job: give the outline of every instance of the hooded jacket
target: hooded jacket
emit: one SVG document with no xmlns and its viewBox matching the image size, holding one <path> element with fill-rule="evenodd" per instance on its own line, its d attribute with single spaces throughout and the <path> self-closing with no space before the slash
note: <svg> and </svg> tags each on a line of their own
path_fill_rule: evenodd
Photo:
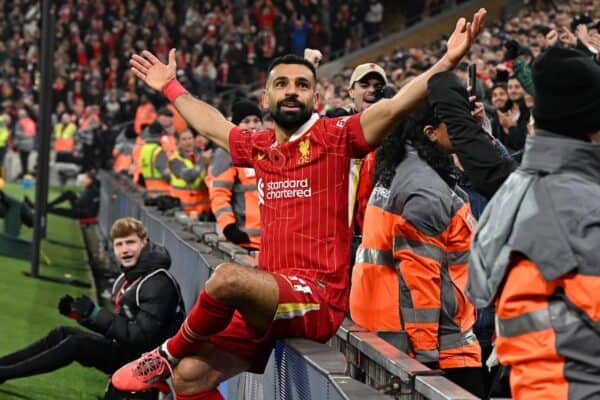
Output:
<svg viewBox="0 0 600 400">
<path fill-rule="evenodd" d="M 456 75 L 451 70 L 433 75 L 428 82 L 429 102 L 435 108 L 435 112 L 439 119 L 446 124 L 448 136 L 459 159 L 466 175 L 472 183 L 475 190 L 490 199 L 497 190 L 516 167 L 516 163 L 509 158 L 503 157 L 492 144 L 489 136 L 471 115 L 470 104 L 466 90 Z"/>
<path fill-rule="evenodd" d="M 367 329 L 397 332 L 405 329 L 410 343 L 410 351 L 420 362 L 438 362 L 441 369 L 476 367 L 481 365 L 480 347 L 472 330 L 475 319 L 475 310 L 464 294 L 467 277 L 467 261 L 471 236 L 475 221 L 465 200 L 466 194 L 456 186 L 454 190 L 409 146 L 406 158 L 398 165 L 389 189 L 376 184 L 367 206 L 362 242 L 358 250 L 352 276 L 350 299 L 350 310 L 353 320 Z"/>
<path fill-rule="evenodd" d="M 98 215 L 100 204 L 100 180 L 94 179 L 89 185 L 85 187 L 78 198 L 76 199 L 74 208 L 78 211 L 78 218 L 96 218 Z"/>
<path fill-rule="evenodd" d="M 166 248 L 153 243 L 149 242 L 142 251 L 137 264 L 130 268 L 122 268 L 122 273 L 116 280 L 113 287 L 113 297 L 115 301 L 115 312 L 102 308 L 91 316 L 80 321 L 81 324 L 128 347 L 132 351 L 141 353 L 149 350 L 159 345 L 165 340 L 175 334 L 185 317 L 185 310 L 179 287 L 172 275 L 168 272 L 171 262 L 170 256 Z"/>
<path fill-rule="evenodd" d="M 469 282 L 467 292 L 474 303 L 479 307 L 496 302 L 497 334 L 496 348 L 500 363 L 511 366 L 511 389 L 514 399 L 591 399 L 600 396 L 598 380 L 600 373 L 600 274 L 598 248 L 600 235 L 600 145 L 562 137 L 539 130 L 534 138 L 528 138 L 521 166 L 498 191 L 484 212 L 473 241 L 469 263 Z"/>
</svg>

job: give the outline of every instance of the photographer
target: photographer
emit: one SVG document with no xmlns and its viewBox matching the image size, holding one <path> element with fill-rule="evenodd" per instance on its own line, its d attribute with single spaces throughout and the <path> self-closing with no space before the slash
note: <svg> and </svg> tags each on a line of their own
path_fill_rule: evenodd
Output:
<svg viewBox="0 0 600 400">
<path fill-rule="evenodd" d="M 78 177 L 78 182 L 82 188 L 82 192 L 79 195 L 69 189 L 48 203 L 47 212 L 52 214 L 74 219 L 78 219 L 83 223 L 95 223 L 98 215 L 100 203 L 100 183 L 97 179 L 94 171 L 88 171 Z M 23 200 L 31 209 L 35 208 L 34 204 L 26 195 Z M 65 202 L 69 203 L 69 207 L 59 207 L 58 205 Z"/>
<path fill-rule="evenodd" d="M 387 85 L 388 81 L 384 69 L 379 65 L 372 63 L 366 63 L 356 67 L 351 76 L 348 91 L 355 107 L 349 109 L 339 108 L 327 111 L 327 116 L 336 117 L 358 113 L 362 112 L 383 98 L 391 98 L 395 93 L 394 89 Z M 350 169 L 350 182 L 349 192 L 351 201 L 349 205 L 349 219 L 354 228 L 354 236 L 352 258 L 361 240 L 366 207 L 374 185 L 373 178 L 375 159 L 375 150 L 362 159 L 352 161 Z"/>
<path fill-rule="evenodd" d="M 171 262 L 168 250 L 149 241 L 146 230 L 140 221 L 130 218 L 123 218 L 116 221 L 111 228 L 111 235 L 115 256 L 121 264 L 122 273 L 115 282 L 113 289 L 115 308 L 114 312 L 98 306 L 88 296 L 81 296 L 74 299 L 68 295 L 61 298 L 58 307 L 60 313 L 74 320 L 95 333 L 68 326 L 58 327 L 36 342 L 18 351 L 0 358 L 0 383 L 8 380 L 50 372 L 64 367 L 75 361 L 86 367 L 93 367 L 107 374 L 112 374 L 116 369 L 154 347 L 176 332 L 184 317 L 183 303 L 177 283 L 168 271 Z"/>
</svg>

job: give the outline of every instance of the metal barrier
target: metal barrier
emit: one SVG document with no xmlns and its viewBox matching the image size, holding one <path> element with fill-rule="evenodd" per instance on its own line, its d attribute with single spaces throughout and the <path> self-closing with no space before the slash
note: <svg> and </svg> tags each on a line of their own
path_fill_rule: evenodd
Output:
<svg viewBox="0 0 600 400">
<path fill-rule="evenodd" d="M 287 339 L 277 343 L 263 375 L 243 373 L 227 381 L 227 400 L 260 399 L 271 400 L 340 399 L 378 400 L 391 399 L 473 400 L 477 398 L 441 376 L 442 372 L 431 370 L 373 333 L 368 331 L 346 319 L 335 336 L 326 345 L 302 339 Z M 168 213 L 164 215 L 152 207 L 144 207 L 143 192 L 127 179 L 121 179 L 101 170 L 99 177 L 101 184 L 101 203 L 99 221 L 102 234 L 108 236 L 111 225 L 116 219 L 130 215 L 143 221 L 152 240 L 168 248 L 172 259 L 171 271 L 180 284 L 186 308 L 188 312 L 195 302 L 199 292 L 217 265 L 226 261 L 233 261 L 249 267 L 256 267 L 255 259 L 245 250 L 217 236 L 214 224 L 192 221 L 183 213 Z"/>
</svg>

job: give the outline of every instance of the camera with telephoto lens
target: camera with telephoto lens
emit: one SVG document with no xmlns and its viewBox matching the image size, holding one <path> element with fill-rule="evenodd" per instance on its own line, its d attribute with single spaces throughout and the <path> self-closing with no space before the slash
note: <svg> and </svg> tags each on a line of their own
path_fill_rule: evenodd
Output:
<svg viewBox="0 0 600 400">
<path fill-rule="evenodd" d="M 384 86 L 384 87 L 377 89 L 374 93 L 375 102 L 376 102 L 384 98 L 389 99 L 387 98 L 392 98 L 395 94 L 396 92 L 394 88 L 390 86 Z"/>
</svg>

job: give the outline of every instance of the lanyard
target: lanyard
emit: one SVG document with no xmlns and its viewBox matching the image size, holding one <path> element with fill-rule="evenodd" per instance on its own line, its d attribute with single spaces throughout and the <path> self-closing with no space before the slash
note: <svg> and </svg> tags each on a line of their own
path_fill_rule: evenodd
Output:
<svg viewBox="0 0 600 400">
<path fill-rule="evenodd" d="M 120 310 L 120 301 L 127 289 L 137 283 L 141 278 L 142 277 L 138 277 L 137 279 L 130 284 L 124 278 L 124 280 L 121 286 L 117 292 L 115 298 L 115 312 L 118 314 Z"/>
</svg>

